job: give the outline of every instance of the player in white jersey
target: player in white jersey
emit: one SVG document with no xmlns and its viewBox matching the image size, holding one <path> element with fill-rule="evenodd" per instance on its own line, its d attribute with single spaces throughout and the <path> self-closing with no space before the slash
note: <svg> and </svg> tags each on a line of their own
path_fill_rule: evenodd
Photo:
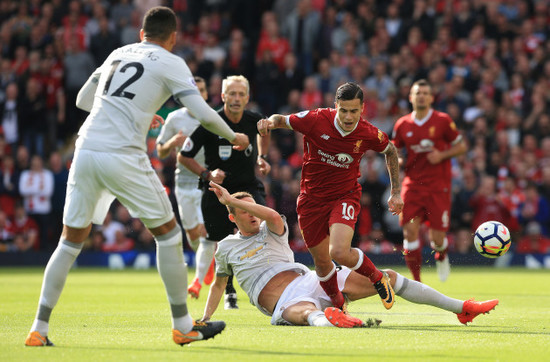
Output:
<svg viewBox="0 0 550 362">
<path fill-rule="evenodd" d="M 50 315 L 60 297 L 68 272 L 81 250 L 83 242 L 89 234 L 92 222 L 101 224 L 115 196 L 135 217 L 139 217 L 155 237 L 157 248 L 157 267 L 166 290 L 172 313 L 173 341 L 181 345 L 213 337 L 225 328 L 225 322 L 195 323 L 187 311 L 187 269 L 183 258 L 181 230 L 177 224 L 167 195 L 146 154 L 146 135 L 155 113 L 170 96 L 184 104 L 209 130 L 229 140 L 240 150 L 248 146 L 247 136 L 233 132 L 217 114 L 207 105 L 198 92 L 189 69 L 183 60 L 170 52 L 176 42 L 176 14 L 168 7 L 153 7 L 145 14 L 140 35 L 142 42 L 125 46 L 113 51 L 102 65 L 91 75 L 77 96 L 77 106 L 90 113 L 80 130 L 69 175 L 63 220 L 63 229 L 58 246 L 52 255 L 46 268 L 36 317 L 25 342 L 27 346 L 53 346 L 48 337 Z"/>
<path fill-rule="evenodd" d="M 300 263 L 294 262 L 294 255 L 288 244 L 288 229 L 285 218 L 272 209 L 255 203 L 251 195 L 245 192 L 240 192 L 230 195 L 226 189 L 210 181 L 210 190 L 215 192 L 220 202 L 228 207 L 230 220 L 237 225 L 239 232 L 219 242 L 216 254 L 216 278 L 210 290 L 202 319 L 203 322 L 209 320 L 215 311 L 223 294 L 228 276 L 234 274 L 239 284 L 248 295 L 251 303 L 266 315 L 271 316 L 271 324 L 352 327 L 376 325 L 380 322 L 372 319 L 366 324 L 337 308 L 332 307 L 330 299 L 320 285 L 316 273 Z M 411 302 L 430 305 L 456 313 L 460 322 L 464 324 L 472 321 L 477 315 L 487 313 L 498 304 L 498 300 L 479 302 L 471 300 L 463 301 L 447 297 L 426 285 L 406 278 L 389 268 L 385 273 L 389 274 L 394 293 Z M 341 291 L 352 301 L 379 294 L 368 278 L 344 266 L 338 273 L 338 284 Z"/>
<path fill-rule="evenodd" d="M 203 281 L 208 285 L 213 279 L 214 257 L 206 265 L 200 265 L 199 260 L 205 259 L 198 256 L 205 251 L 206 231 L 201 207 L 202 191 L 199 187 L 199 178 L 180 163 L 176 161 L 175 180 L 175 193 L 178 205 L 178 209 L 182 225 L 186 233 L 190 245 L 197 255 L 196 259 L 196 276 L 188 289 L 189 294 L 194 298 L 198 298 Z M 166 158 L 174 148 L 179 155 L 182 146 L 186 139 L 201 124 L 187 108 L 179 108 L 168 115 L 157 139 L 157 152 L 160 158 Z M 203 99 L 208 100 L 208 93 L 205 80 L 201 77 L 195 75 L 194 80 Z M 205 158 L 204 151 L 202 147 L 194 158 L 201 166 L 205 168 Z"/>
</svg>

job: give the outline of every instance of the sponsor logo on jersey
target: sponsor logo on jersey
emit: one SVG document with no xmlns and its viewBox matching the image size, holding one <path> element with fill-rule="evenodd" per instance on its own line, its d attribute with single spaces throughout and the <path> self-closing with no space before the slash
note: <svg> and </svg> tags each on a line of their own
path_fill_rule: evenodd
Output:
<svg viewBox="0 0 550 362">
<path fill-rule="evenodd" d="M 353 158 L 349 154 L 341 153 L 335 155 L 331 155 L 321 150 L 318 150 L 318 154 L 320 157 L 320 161 L 336 167 L 341 168 L 349 169 L 349 163 L 353 162 Z"/>
<path fill-rule="evenodd" d="M 412 144 L 411 149 L 416 153 L 424 153 L 431 152 L 433 149 L 434 143 L 432 140 L 428 139 L 422 139 L 419 144 L 413 145 Z"/>
<path fill-rule="evenodd" d="M 232 153 L 232 146 L 230 145 L 220 145 L 219 148 L 218 152 L 220 159 L 224 161 L 230 158 L 230 157 Z"/>
<path fill-rule="evenodd" d="M 326 134 L 324 134 L 320 136 L 322 139 L 327 140 L 331 137 L 330 136 Z"/>
<path fill-rule="evenodd" d="M 346 164 L 352 163 L 353 159 L 349 154 L 343 153 L 338 153 L 336 156 L 339 162 Z"/>
<path fill-rule="evenodd" d="M 303 111 L 295 114 L 297 117 L 302 118 L 306 116 L 309 112 L 309 110 L 305 110 L 307 111 Z"/>
<path fill-rule="evenodd" d="M 252 257 L 258 253 L 262 248 L 263 250 L 264 245 L 262 245 L 258 247 L 247 252 L 242 256 L 240 258 L 241 261 L 248 258 Z"/>
<path fill-rule="evenodd" d="M 197 87 L 197 85 L 193 77 L 189 77 L 191 78 L 188 78 L 189 83 L 196 87 Z"/>
<path fill-rule="evenodd" d="M 413 136 L 413 132 L 411 131 L 410 131 L 406 133 L 406 137 L 412 137 Z"/>
</svg>

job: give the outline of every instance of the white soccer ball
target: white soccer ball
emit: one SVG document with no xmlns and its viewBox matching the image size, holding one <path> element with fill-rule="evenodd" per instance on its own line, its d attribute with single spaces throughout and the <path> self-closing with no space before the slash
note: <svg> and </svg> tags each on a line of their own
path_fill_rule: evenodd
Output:
<svg viewBox="0 0 550 362">
<path fill-rule="evenodd" d="M 502 256 L 509 250 L 511 243 L 510 233 L 507 227 L 499 221 L 488 221 L 481 224 L 477 229 L 474 235 L 474 245 L 477 251 L 483 256 L 489 258 L 496 258 Z"/>
</svg>

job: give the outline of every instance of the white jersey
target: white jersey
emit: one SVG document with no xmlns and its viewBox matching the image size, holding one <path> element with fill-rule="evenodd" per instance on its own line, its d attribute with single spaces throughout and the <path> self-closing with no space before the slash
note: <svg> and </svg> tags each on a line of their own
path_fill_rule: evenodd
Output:
<svg viewBox="0 0 550 362">
<path fill-rule="evenodd" d="M 158 144 L 164 144 L 180 131 L 186 136 L 190 136 L 199 125 L 200 127 L 200 122 L 190 114 L 187 108 L 182 108 L 172 112 L 167 116 L 166 121 L 160 132 L 156 142 Z M 177 167 L 175 173 L 175 181 L 177 186 L 186 189 L 197 189 L 199 179 L 197 175 L 190 171 L 184 166 L 181 163 L 177 162 Z M 194 158 L 201 166 L 205 167 L 205 161 L 204 148 L 201 148 Z M 182 147 L 176 147 L 177 153 L 179 153 Z"/>
<path fill-rule="evenodd" d="M 285 233 L 280 236 L 270 231 L 265 221 L 261 223 L 259 234 L 248 237 L 243 236 L 238 232 L 227 237 L 218 243 L 218 248 L 215 255 L 216 263 L 216 273 L 220 276 L 229 276 L 234 274 L 239 284 L 249 297 L 251 303 L 266 315 L 271 315 L 258 304 L 258 297 L 265 286 L 274 276 L 283 271 L 292 270 L 304 275 L 310 271 L 307 267 L 294 261 L 294 254 L 288 244 L 288 226 L 286 222 L 286 218 L 282 216 L 285 222 Z"/>
<path fill-rule="evenodd" d="M 199 94 L 191 73 L 184 60 L 158 45 L 147 42 L 142 42 L 124 46 L 113 51 L 99 68 L 93 74 L 97 87 L 91 111 L 78 133 L 77 148 L 106 152 L 131 153 L 138 151 L 146 152 L 146 136 L 155 113 L 171 95 L 178 99 L 190 94 Z"/>
</svg>

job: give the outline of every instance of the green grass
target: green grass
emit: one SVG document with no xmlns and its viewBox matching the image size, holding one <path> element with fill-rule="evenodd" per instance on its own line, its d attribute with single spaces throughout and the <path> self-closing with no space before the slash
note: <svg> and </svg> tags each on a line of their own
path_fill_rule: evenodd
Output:
<svg viewBox="0 0 550 362">
<path fill-rule="evenodd" d="M 500 305 L 488 315 L 478 316 L 470 326 L 461 325 L 454 314 L 428 306 L 416 305 L 399 298 L 390 312 L 384 309 L 378 298 L 371 298 L 350 304 L 350 312 L 360 318 L 376 317 L 384 321 L 379 328 L 346 330 L 333 328 L 293 327 L 270 326 L 269 319 L 249 304 L 243 292 L 239 290 L 240 310 L 226 312 L 221 305 L 213 319 L 226 320 L 227 328 L 221 335 L 210 341 L 195 343 L 183 348 L 171 342 L 169 310 L 162 284 L 155 270 L 141 271 L 114 271 L 82 268 L 71 271 L 63 294 L 52 316 L 49 336 L 57 346 L 53 348 L 25 348 L 23 343 L 34 317 L 42 278 L 43 269 L 0 268 L 0 361 L 158 361 L 181 360 L 201 362 L 212 360 L 227 361 L 331 360 L 428 361 L 550 361 L 550 272 L 546 270 L 475 268 L 454 268 L 447 283 L 439 283 L 433 269 L 425 268 L 423 272 L 424 281 L 445 294 L 460 299 L 475 298 L 479 300 L 500 298 Z M 189 308 L 194 319 L 201 316 L 208 289 L 203 288 L 200 300 L 189 300 Z M 406 269 L 397 269 L 407 277 Z"/>
</svg>

